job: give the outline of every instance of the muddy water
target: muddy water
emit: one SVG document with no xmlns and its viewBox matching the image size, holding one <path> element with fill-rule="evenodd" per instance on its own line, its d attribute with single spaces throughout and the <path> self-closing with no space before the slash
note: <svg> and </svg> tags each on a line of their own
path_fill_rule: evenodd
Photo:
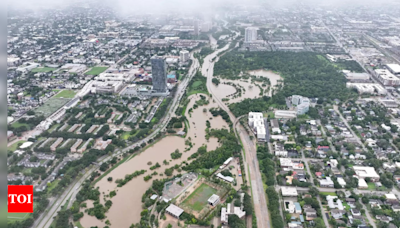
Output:
<svg viewBox="0 0 400 228">
<path fill-rule="evenodd" d="M 252 75 L 265 77 L 269 78 L 269 79 L 271 83 L 271 88 L 269 92 L 269 96 L 271 96 L 272 88 L 273 88 L 278 84 L 278 80 L 283 80 L 283 78 L 279 75 L 271 71 L 267 71 L 267 70 L 260 69 L 260 70 L 249 71 L 248 73 Z"/>
<path fill-rule="evenodd" d="M 81 221 L 82 226 L 87 227 L 95 226 L 104 227 L 107 219 L 111 222 L 111 227 L 128 227 L 133 223 L 138 223 L 140 220 L 140 213 L 142 210 L 141 196 L 151 185 L 152 179 L 147 182 L 143 181 L 143 177 L 150 174 L 154 171 L 150 171 L 150 166 L 146 164 L 151 161 L 153 165 L 157 162 L 162 166 L 155 171 L 159 173 L 164 173 L 165 169 L 180 163 L 185 160 L 199 148 L 202 144 L 206 144 L 208 150 L 214 150 L 219 145 L 216 138 L 210 138 L 208 143 L 205 138 L 206 120 L 213 116 L 208 112 L 204 113 L 202 108 L 207 108 L 216 107 L 216 104 L 211 101 L 209 105 L 205 106 L 200 106 L 192 112 L 190 117 L 188 113 L 186 115 L 190 124 L 187 139 L 190 137 L 193 144 L 193 148 L 185 153 L 185 139 L 177 136 L 167 136 L 145 151 L 119 166 L 108 175 L 97 183 L 95 187 L 99 187 L 101 204 L 103 202 L 104 194 L 108 195 L 110 191 L 117 190 L 117 195 L 112 198 L 113 205 L 106 214 L 107 218 L 101 221 L 92 216 L 85 214 Z M 146 173 L 133 179 L 122 187 L 118 188 L 114 181 L 118 179 L 124 178 L 126 174 L 130 174 L 140 169 L 147 169 Z M 227 128 L 227 125 L 220 116 L 210 119 L 211 128 Z M 171 161 L 170 155 L 175 149 L 179 149 L 182 154 L 182 158 Z M 187 112 L 200 97 L 196 95 L 193 95 L 188 107 Z M 113 177 L 114 182 L 108 182 L 106 177 Z M 170 161 L 168 166 L 163 165 L 164 160 Z M 158 175 L 152 178 L 162 178 Z M 174 175 L 178 172 L 174 170 Z"/>
<path fill-rule="evenodd" d="M 228 98 L 230 100 L 226 103 L 234 103 L 239 102 L 247 98 L 255 98 L 259 97 L 260 90 L 258 87 L 251 83 L 250 79 L 246 80 L 234 80 L 220 79 L 221 83 L 217 86 L 213 83 L 213 90 L 215 94 L 219 99 Z M 228 97 L 227 96 L 236 92 L 236 89 L 232 86 L 224 84 L 220 84 L 223 82 L 226 83 L 228 82 L 236 84 L 242 86 L 245 91 L 242 90 L 242 94 L 241 97 L 232 98 L 234 96 Z"/>
<path fill-rule="evenodd" d="M 215 91 L 215 95 L 220 99 L 225 98 L 229 95 L 235 93 L 236 91 L 235 87 L 233 87 L 233 86 L 220 83 L 218 86 L 214 84 L 213 85 L 213 91 Z M 220 79 L 221 82 L 226 82 L 226 80 L 224 80 Z"/>
</svg>

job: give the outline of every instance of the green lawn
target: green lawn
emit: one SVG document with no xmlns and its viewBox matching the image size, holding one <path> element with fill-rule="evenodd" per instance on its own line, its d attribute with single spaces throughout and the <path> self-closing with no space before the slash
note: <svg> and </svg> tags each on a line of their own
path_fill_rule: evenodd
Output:
<svg viewBox="0 0 400 228">
<path fill-rule="evenodd" d="M 26 168 L 22 170 L 22 173 L 25 174 L 30 174 L 32 169 L 33 168 Z M 41 160 L 44 161 L 46 160 Z"/>
<path fill-rule="evenodd" d="M 8 223 L 12 223 L 16 221 L 19 221 L 24 220 L 30 217 L 31 213 L 7 213 L 7 221 Z M 37 205 L 36 201 L 35 203 L 34 201 L 34 210 Z"/>
<path fill-rule="evenodd" d="M 7 213 L 7 219 L 9 222 L 23 220 L 27 218 L 28 218 L 30 213 Z"/>
<path fill-rule="evenodd" d="M 26 126 L 29 130 L 29 124 L 25 123 L 21 123 L 17 121 L 17 122 L 12 123 L 11 126 L 15 128 L 21 127 L 22 126 Z"/>
<path fill-rule="evenodd" d="M 58 184 L 60 180 L 57 179 L 52 182 L 51 183 L 49 187 L 48 188 L 48 192 L 51 192 Z"/>
<path fill-rule="evenodd" d="M 86 75 L 98 75 L 106 70 L 108 67 L 94 67 L 89 71 L 84 74 Z"/>
<path fill-rule="evenodd" d="M 367 183 L 368 185 L 368 190 L 375 190 L 376 188 L 375 183 L 369 182 L 371 183 Z"/>
<path fill-rule="evenodd" d="M 34 73 L 41 72 L 50 72 L 55 70 L 58 68 L 45 67 L 41 67 L 39 68 L 35 68 L 30 71 Z"/>
<path fill-rule="evenodd" d="M 54 96 L 48 100 L 42 105 L 34 110 L 36 114 L 36 116 L 43 115 L 44 117 L 48 117 L 49 116 L 59 109 L 69 101 L 72 99 L 63 97 L 65 98 L 54 97 Z"/>
<path fill-rule="evenodd" d="M 54 96 L 56 98 L 74 98 L 74 97 L 76 93 L 75 91 L 71 90 L 64 90 Z"/>
<path fill-rule="evenodd" d="M 192 84 L 192 88 L 195 89 L 201 85 L 202 83 L 202 81 L 196 81 Z"/>
<path fill-rule="evenodd" d="M 206 184 L 202 183 L 189 197 L 184 200 L 182 204 L 196 211 L 201 211 L 208 203 L 207 201 L 211 195 L 215 194 L 218 191 Z"/>
<path fill-rule="evenodd" d="M 21 141 L 18 141 L 13 144 L 7 148 L 7 150 L 12 151 L 13 151 L 17 150 L 19 146 L 18 145 L 19 143 L 23 143 L 27 141 L 24 140 L 19 140 Z"/>
<path fill-rule="evenodd" d="M 114 121 L 116 121 L 120 115 L 119 114 L 115 116 L 113 120 Z"/>
<path fill-rule="evenodd" d="M 346 209 L 346 210 L 350 211 L 351 208 L 350 207 L 345 201 L 343 204 L 343 205 Z"/>
<path fill-rule="evenodd" d="M 130 132 L 124 132 L 121 136 L 122 139 L 124 140 L 128 140 L 128 139 L 130 136 Z"/>
<path fill-rule="evenodd" d="M 53 132 L 56 128 L 60 126 L 60 124 L 56 123 L 58 124 L 55 124 L 48 130 L 50 133 Z"/>
</svg>

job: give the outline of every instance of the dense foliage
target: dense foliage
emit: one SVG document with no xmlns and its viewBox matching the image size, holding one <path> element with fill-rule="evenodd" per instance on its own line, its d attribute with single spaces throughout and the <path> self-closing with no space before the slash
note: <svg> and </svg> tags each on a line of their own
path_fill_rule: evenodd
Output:
<svg viewBox="0 0 400 228">
<path fill-rule="evenodd" d="M 265 69 L 278 72 L 284 79 L 284 85 L 280 92 L 280 96 L 284 98 L 295 94 L 310 97 L 314 97 L 334 99 L 337 98 L 343 100 L 347 98 L 350 92 L 346 87 L 346 79 L 333 64 L 320 58 L 315 53 L 269 52 L 239 52 L 233 51 L 224 55 L 215 65 L 214 72 L 224 78 L 235 78 L 242 73 L 250 70 Z M 285 101 L 280 98 L 280 103 Z"/>
<path fill-rule="evenodd" d="M 283 221 L 279 209 L 279 198 L 278 193 L 274 190 L 275 178 L 275 164 L 272 158 L 272 154 L 269 153 L 267 146 L 259 146 L 257 149 L 257 157 L 259 161 L 260 170 L 264 175 L 268 187 L 266 191 L 268 198 L 268 208 L 270 211 L 272 226 L 275 228 L 283 228 Z"/>
<path fill-rule="evenodd" d="M 241 148 L 237 141 L 237 140 L 234 134 L 230 132 L 226 129 L 210 129 L 210 136 L 216 137 L 222 145 L 218 148 L 212 151 L 210 151 L 201 155 L 195 160 L 191 163 L 187 165 L 182 167 L 185 171 L 194 171 L 200 169 L 207 169 L 202 171 L 202 175 L 203 174 L 207 176 L 211 174 L 208 171 L 208 169 L 213 168 L 219 165 L 224 163 L 224 161 L 235 154 L 240 153 Z"/>
</svg>

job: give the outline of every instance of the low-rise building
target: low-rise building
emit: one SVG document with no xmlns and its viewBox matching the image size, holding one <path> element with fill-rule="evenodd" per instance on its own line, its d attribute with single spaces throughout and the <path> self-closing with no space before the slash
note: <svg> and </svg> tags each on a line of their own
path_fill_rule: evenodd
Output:
<svg viewBox="0 0 400 228">
<path fill-rule="evenodd" d="M 282 187 L 281 190 L 282 196 L 292 197 L 295 196 L 297 197 L 298 193 L 297 194 L 297 189 L 294 187 Z"/>
<path fill-rule="evenodd" d="M 334 183 L 331 179 L 330 177 L 326 177 L 325 179 L 321 179 L 319 180 L 320 184 L 321 187 L 332 188 L 334 187 Z"/>
<path fill-rule="evenodd" d="M 356 176 L 360 179 L 370 178 L 371 180 L 371 181 L 375 182 L 379 181 L 380 177 L 376 172 L 374 168 L 375 167 L 357 166 L 353 166 L 353 170 L 354 170 Z"/>
<path fill-rule="evenodd" d="M 220 203 L 220 197 L 218 195 L 214 194 L 207 200 L 209 201 L 207 201 L 209 205 L 214 206 L 214 207 Z"/>
</svg>

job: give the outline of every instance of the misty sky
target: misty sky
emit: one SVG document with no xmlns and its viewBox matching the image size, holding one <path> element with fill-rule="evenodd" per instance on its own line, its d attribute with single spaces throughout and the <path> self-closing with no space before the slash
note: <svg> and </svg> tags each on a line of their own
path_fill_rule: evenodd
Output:
<svg viewBox="0 0 400 228">
<path fill-rule="evenodd" d="M 192 12 L 205 13 L 212 11 L 216 8 L 237 5 L 256 5 L 260 3 L 273 7 L 289 7 L 299 3 L 309 4 L 311 6 L 315 6 L 319 5 L 344 7 L 362 5 L 374 7 L 378 4 L 399 3 L 398 1 L 394 0 L 323 0 L 98 0 L 93 2 L 111 7 L 123 15 L 129 14 L 132 15 L 136 14 L 157 13 L 188 13 Z M 71 4 L 77 3 L 81 3 L 86 1 L 70 0 L 15 0 L 7 2 L 14 8 L 37 10 L 43 8 L 62 8 Z"/>
</svg>

